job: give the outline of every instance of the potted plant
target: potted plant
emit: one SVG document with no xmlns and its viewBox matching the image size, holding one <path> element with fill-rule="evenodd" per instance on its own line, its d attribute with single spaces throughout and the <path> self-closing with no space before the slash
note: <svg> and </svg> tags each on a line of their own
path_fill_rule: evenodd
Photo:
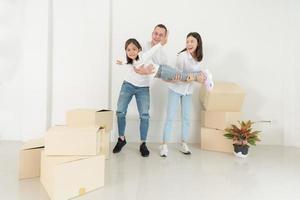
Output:
<svg viewBox="0 0 300 200">
<path fill-rule="evenodd" d="M 260 131 L 254 131 L 252 130 L 252 126 L 255 122 L 249 120 L 247 121 L 238 121 L 239 127 L 233 124 L 232 123 L 230 127 L 226 129 L 225 128 L 225 132 L 224 136 L 229 139 L 233 139 L 234 153 L 237 157 L 247 157 L 249 145 L 256 145 L 256 142 L 261 140 L 258 137 L 258 133 L 260 133 Z"/>
</svg>

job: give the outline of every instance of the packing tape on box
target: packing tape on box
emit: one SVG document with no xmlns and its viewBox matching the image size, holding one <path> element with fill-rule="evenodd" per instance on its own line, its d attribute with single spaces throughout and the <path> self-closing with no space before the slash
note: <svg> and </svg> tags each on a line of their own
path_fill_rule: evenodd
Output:
<svg viewBox="0 0 300 200">
<path fill-rule="evenodd" d="M 85 194 L 86 193 L 86 189 L 83 187 L 79 189 L 79 196 L 81 196 Z"/>
</svg>

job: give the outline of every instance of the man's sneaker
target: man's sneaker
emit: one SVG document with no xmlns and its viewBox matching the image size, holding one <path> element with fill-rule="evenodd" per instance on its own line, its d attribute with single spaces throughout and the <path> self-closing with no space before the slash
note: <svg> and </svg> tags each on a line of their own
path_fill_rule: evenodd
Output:
<svg viewBox="0 0 300 200">
<path fill-rule="evenodd" d="M 118 138 L 118 141 L 113 150 L 113 153 L 117 153 L 121 151 L 123 147 L 126 143 L 126 141 L 125 137 L 123 141 L 121 138 Z"/>
<path fill-rule="evenodd" d="M 190 155 L 191 154 L 191 150 L 190 152 L 189 148 L 186 143 L 183 142 L 180 146 L 180 147 L 179 151 L 186 155 Z"/>
<path fill-rule="evenodd" d="M 160 156 L 163 157 L 167 157 L 168 153 L 168 149 L 167 144 L 162 144 L 164 145 L 160 145 Z"/>
<path fill-rule="evenodd" d="M 143 142 L 140 146 L 140 152 L 143 157 L 148 157 L 150 153 L 147 147 L 145 142 Z"/>
</svg>

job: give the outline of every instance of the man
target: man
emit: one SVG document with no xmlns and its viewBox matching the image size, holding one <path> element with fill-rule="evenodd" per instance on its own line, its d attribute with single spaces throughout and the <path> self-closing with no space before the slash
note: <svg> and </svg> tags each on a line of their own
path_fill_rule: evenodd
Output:
<svg viewBox="0 0 300 200">
<path fill-rule="evenodd" d="M 166 26 L 162 24 L 157 24 L 159 25 L 156 25 L 152 33 L 152 40 L 146 43 L 143 47 L 143 51 L 147 51 L 153 47 L 155 45 L 159 43 L 165 38 L 168 36 L 168 32 Z M 153 60 L 154 63 L 160 65 L 166 65 L 167 63 L 167 57 L 163 47 L 162 49 L 161 47 L 155 54 L 152 60 Z"/>
</svg>

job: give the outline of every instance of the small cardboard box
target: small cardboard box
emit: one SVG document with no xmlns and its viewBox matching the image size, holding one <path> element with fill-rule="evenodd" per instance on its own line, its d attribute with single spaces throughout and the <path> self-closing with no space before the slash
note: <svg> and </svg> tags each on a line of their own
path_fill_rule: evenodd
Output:
<svg viewBox="0 0 300 200">
<path fill-rule="evenodd" d="M 224 131 L 220 130 L 213 129 L 201 127 L 201 148 L 205 150 L 215 151 L 222 152 L 233 153 L 233 147 L 232 140 L 227 139 L 224 135 L 225 133 Z"/>
<path fill-rule="evenodd" d="M 58 126 L 54 126 L 48 130 L 45 136 L 45 154 L 48 155 L 96 155 L 100 153 L 101 138 L 100 135 L 101 129 L 94 127 L 85 127 L 87 128 L 80 127 L 74 128 L 76 127 Z"/>
<path fill-rule="evenodd" d="M 27 141 L 22 147 L 19 154 L 19 179 L 23 179 L 30 178 L 39 177 L 40 175 L 40 166 L 41 152 L 44 147 L 44 138 L 40 138 L 42 139 L 38 139 Z"/>
<path fill-rule="evenodd" d="M 201 111 L 201 116 L 200 120 L 201 122 L 201 126 L 209 128 L 212 128 L 221 130 L 225 130 L 225 129 L 230 127 L 231 124 L 237 124 L 237 120 L 241 120 L 242 114 L 241 112 L 230 112 L 212 111 Z"/>
<path fill-rule="evenodd" d="M 215 82 L 215 84 L 213 90 L 209 91 L 206 90 L 202 88 L 200 92 L 200 99 L 203 106 L 206 111 L 216 111 L 235 112 L 240 112 L 242 107 L 243 102 L 245 97 L 245 93 L 243 89 L 238 85 L 234 83 L 226 82 Z"/>
<path fill-rule="evenodd" d="M 98 110 L 98 111 L 94 109 L 75 109 L 67 112 L 66 117 L 66 122 L 67 126 L 74 127 L 90 127 L 105 128 L 107 132 L 112 130 L 113 122 L 113 111 L 109 110 Z"/>
<path fill-rule="evenodd" d="M 88 192 L 92 191 L 104 186 L 105 159 L 103 155 L 93 156 L 47 156 L 42 150 L 41 157 L 41 175 L 40 180 L 51 199 L 56 200 L 64 200 L 83 195 Z"/>
</svg>

